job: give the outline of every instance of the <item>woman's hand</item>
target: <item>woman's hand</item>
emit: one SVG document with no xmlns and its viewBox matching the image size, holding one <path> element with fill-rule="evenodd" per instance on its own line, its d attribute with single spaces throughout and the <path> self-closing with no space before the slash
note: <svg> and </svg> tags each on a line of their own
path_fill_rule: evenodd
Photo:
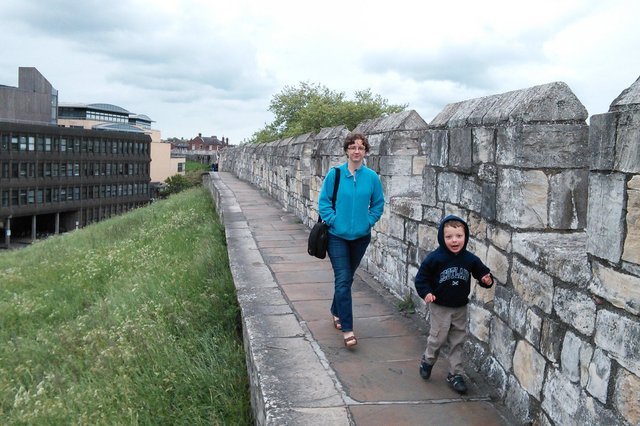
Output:
<svg viewBox="0 0 640 426">
<path fill-rule="evenodd" d="M 424 299 L 426 303 L 431 303 L 435 301 L 436 299 L 436 298 L 432 293 L 428 293 L 425 297 Z"/>
</svg>

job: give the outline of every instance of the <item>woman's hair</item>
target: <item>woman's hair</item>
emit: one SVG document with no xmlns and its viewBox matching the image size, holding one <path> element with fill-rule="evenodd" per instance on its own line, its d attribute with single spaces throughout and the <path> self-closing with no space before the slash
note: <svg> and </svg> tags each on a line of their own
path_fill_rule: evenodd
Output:
<svg viewBox="0 0 640 426">
<path fill-rule="evenodd" d="M 356 140 L 361 140 L 365 148 L 365 152 L 368 153 L 370 149 L 370 146 L 367 138 L 364 134 L 358 133 L 350 133 L 345 139 L 343 146 L 343 149 L 346 154 L 347 151 L 349 146 L 354 144 Z"/>
</svg>

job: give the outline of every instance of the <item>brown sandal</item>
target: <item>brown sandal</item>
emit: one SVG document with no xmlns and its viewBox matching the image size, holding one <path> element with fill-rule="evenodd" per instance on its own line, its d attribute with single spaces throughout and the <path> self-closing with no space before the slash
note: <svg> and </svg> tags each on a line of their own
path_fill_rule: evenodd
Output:
<svg viewBox="0 0 640 426">
<path fill-rule="evenodd" d="M 340 319 L 334 316 L 332 316 L 333 324 L 334 328 L 338 330 L 341 330 L 342 328 L 341 324 Z"/>
<path fill-rule="evenodd" d="M 357 345 L 357 340 L 355 336 L 354 335 L 344 338 L 344 341 L 345 347 L 349 348 Z"/>
</svg>

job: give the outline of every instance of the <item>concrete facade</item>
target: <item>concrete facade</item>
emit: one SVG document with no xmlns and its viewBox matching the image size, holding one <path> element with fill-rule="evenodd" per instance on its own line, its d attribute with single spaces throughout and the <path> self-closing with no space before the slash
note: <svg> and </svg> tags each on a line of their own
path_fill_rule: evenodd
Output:
<svg viewBox="0 0 640 426">
<path fill-rule="evenodd" d="M 638 241 L 640 206 L 640 79 L 614 100 L 608 113 L 593 116 L 587 126 L 588 112 L 566 84 L 558 82 L 447 105 L 428 125 L 414 110 L 360 123 L 355 130 L 367 134 L 372 148 L 366 163 L 380 174 L 387 203 L 383 217 L 374 229 L 372 243 L 361 265 L 398 299 L 412 298 L 423 313 L 426 305 L 415 294 L 412 282 L 421 259 L 435 247 L 438 221 L 446 214 L 454 213 L 469 221 L 471 233 L 469 247 L 491 267 L 499 284 L 490 291 L 475 288 L 471 295 L 469 329 L 471 338 L 466 346 L 470 369 L 476 370 L 492 384 L 495 393 L 521 422 L 541 424 L 638 424 L 640 392 L 640 325 L 640 248 Z M 349 130 L 343 126 L 260 145 L 245 145 L 223 151 L 219 170 L 229 171 L 268 193 L 310 227 L 317 218 L 317 199 L 321 183 L 329 168 L 345 160 L 341 144 Z"/>
</svg>

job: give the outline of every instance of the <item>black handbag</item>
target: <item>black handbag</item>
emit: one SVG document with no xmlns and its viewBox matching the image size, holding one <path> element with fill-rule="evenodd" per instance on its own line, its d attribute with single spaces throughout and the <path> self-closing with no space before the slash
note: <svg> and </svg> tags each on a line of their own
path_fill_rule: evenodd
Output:
<svg viewBox="0 0 640 426">
<path fill-rule="evenodd" d="M 319 216 L 317 221 L 311 230 L 308 240 L 308 254 L 323 260 L 326 256 L 328 241 L 328 231 L 329 227 Z M 337 193 L 340 180 L 340 169 L 336 167 L 336 180 L 334 186 L 332 201 L 332 206 L 335 212 L 335 206 Z"/>
</svg>

